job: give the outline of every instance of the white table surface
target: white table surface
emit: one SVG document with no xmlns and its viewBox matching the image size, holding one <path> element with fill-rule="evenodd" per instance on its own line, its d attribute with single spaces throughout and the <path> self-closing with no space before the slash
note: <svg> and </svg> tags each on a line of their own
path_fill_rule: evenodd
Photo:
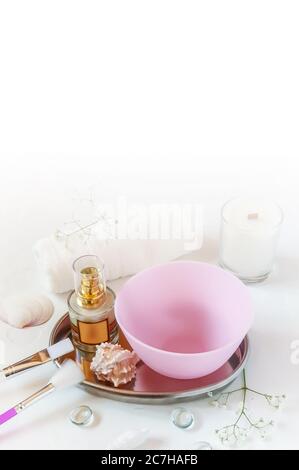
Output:
<svg viewBox="0 0 299 470">
<path fill-rule="evenodd" d="M 209 441 L 215 449 L 222 448 L 213 430 L 234 422 L 236 408 L 242 397 L 236 397 L 232 402 L 231 409 L 226 410 L 211 408 L 208 399 L 191 401 L 184 405 L 194 411 L 196 418 L 196 425 L 191 430 L 181 430 L 174 427 L 170 420 L 170 415 L 175 405 L 156 406 L 127 404 L 93 396 L 87 392 L 76 387 L 48 397 L 0 428 L 0 449 L 37 449 L 41 448 L 60 449 L 102 449 L 121 432 L 133 428 L 146 427 L 150 429 L 150 438 L 144 447 L 156 449 L 188 449 L 198 440 Z M 283 393 L 287 394 L 287 400 L 282 410 L 274 411 L 260 398 L 249 399 L 248 405 L 254 416 L 262 416 L 274 419 L 276 425 L 267 438 L 263 440 L 253 434 L 251 439 L 243 444 L 243 448 L 258 449 L 269 448 L 299 448 L 297 425 L 299 417 L 298 388 L 298 368 L 290 363 L 290 345 L 293 340 L 299 338 L 299 317 L 298 313 L 299 295 L 297 275 L 298 271 L 298 260 L 291 258 L 292 248 L 291 242 L 296 239 L 296 233 L 287 229 L 288 221 L 281 237 L 276 269 L 266 282 L 249 287 L 254 301 L 256 317 L 250 336 L 251 346 L 251 356 L 246 370 L 249 386 L 259 391 Z M 1 323 L 0 337 L 6 344 L 6 362 L 10 363 L 45 346 L 48 342 L 51 329 L 57 320 L 66 310 L 66 295 L 50 295 L 55 304 L 55 316 L 46 324 L 33 329 L 17 330 Z M 55 370 L 55 365 L 49 364 L 16 378 L 1 385 L 0 394 L 1 410 L 5 410 L 43 385 Z M 70 423 L 68 416 L 70 410 L 81 404 L 87 404 L 93 409 L 96 419 L 90 427 L 80 428 Z M 187 258 L 216 262 L 217 246 L 215 231 L 215 240 L 206 237 L 202 249 L 198 252 L 187 256 Z M 33 262 L 26 272 L 26 278 L 31 277 L 31 284 L 37 276 Z M 117 291 L 125 280 L 118 280 L 109 284 Z"/>
</svg>

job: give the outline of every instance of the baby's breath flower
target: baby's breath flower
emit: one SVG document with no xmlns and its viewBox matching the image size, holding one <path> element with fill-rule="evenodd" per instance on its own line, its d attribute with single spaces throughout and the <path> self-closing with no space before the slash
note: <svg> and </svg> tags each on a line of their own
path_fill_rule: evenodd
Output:
<svg viewBox="0 0 299 470">
<path fill-rule="evenodd" d="M 236 412 L 237 416 L 236 421 L 232 424 L 221 429 L 217 429 L 216 433 L 222 444 L 226 446 L 229 446 L 237 444 L 247 439 L 249 435 L 252 431 L 256 431 L 263 440 L 265 438 L 269 429 L 274 426 L 273 420 L 267 421 L 262 417 L 255 419 L 251 418 L 246 405 L 246 400 L 249 392 L 256 396 L 260 396 L 264 397 L 270 406 L 275 408 L 279 408 L 286 398 L 285 394 L 264 394 L 246 387 L 246 379 L 245 370 L 243 370 L 244 385 L 242 388 L 228 392 L 222 393 L 210 403 L 212 405 L 216 407 L 225 409 L 232 394 L 242 391 L 243 393 L 243 399 L 239 404 Z M 241 425 L 246 422 L 246 426 Z"/>
<path fill-rule="evenodd" d="M 214 400 L 210 402 L 210 405 L 217 408 L 219 407 L 219 402 L 216 400 Z"/>
</svg>

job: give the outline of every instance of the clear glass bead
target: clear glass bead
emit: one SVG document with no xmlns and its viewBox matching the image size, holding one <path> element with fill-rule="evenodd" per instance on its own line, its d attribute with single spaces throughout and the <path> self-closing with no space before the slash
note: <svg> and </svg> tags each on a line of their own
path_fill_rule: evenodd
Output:
<svg viewBox="0 0 299 470">
<path fill-rule="evenodd" d="M 86 425 L 90 423 L 93 417 L 93 411 L 88 406 L 84 405 L 82 405 L 72 410 L 69 415 L 69 418 L 72 423 L 76 425 Z"/>
<path fill-rule="evenodd" d="M 193 450 L 213 450 L 211 445 L 208 442 L 204 441 L 199 441 L 195 443 L 194 442 Z"/>
<path fill-rule="evenodd" d="M 171 414 L 171 420 L 173 424 L 179 428 L 184 429 L 190 428 L 194 423 L 194 414 L 189 410 L 185 408 L 181 407 L 173 410 Z"/>
</svg>

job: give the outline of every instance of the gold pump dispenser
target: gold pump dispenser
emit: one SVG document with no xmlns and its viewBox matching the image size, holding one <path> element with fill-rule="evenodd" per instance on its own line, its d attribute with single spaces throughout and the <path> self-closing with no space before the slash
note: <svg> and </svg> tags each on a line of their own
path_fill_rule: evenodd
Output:
<svg viewBox="0 0 299 470">
<path fill-rule="evenodd" d="M 80 307 L 87 308 L 97 308 L 105 301 L 106 295 L 106 288 L 104 283 L 100 281 L 100 277 L 98 269 L 94 267 L 88 267 L 81 270 L 81 281 L 80 286 L 78 290 L 77 297 L 77 302 Z"/>
</svg>

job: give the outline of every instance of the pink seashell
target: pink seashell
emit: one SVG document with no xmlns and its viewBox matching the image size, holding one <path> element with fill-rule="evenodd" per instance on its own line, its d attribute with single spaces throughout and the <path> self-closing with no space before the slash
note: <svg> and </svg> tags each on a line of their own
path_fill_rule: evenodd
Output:
<svg viewBox="0 0 299 470">
<path fill-rule="evenodd" d="M 123 349 L 120 345 L 116 345 L 109 343 L 103 343 L 97 347 L 97 351 L 91 363 L 91 369 L 99 380 L 112 382 L 115 387 L 130 382 L 136 375 L 136 366 L 139 361 L 139 359 L 135 352 L 130 352 L 129 350 Z"/>
</svg>

